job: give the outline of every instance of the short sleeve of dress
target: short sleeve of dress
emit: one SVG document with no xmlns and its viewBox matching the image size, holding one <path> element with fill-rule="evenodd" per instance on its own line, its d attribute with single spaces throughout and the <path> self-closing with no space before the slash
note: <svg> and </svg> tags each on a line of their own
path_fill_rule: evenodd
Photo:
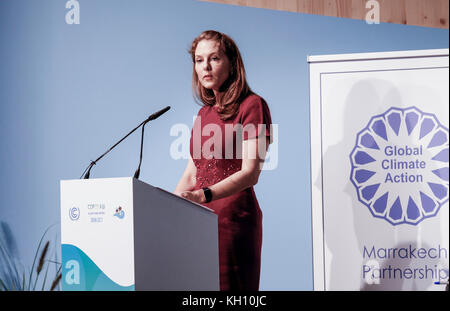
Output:
<svg viewBox="0 0 450 311">
<path fill-rule="evenodd" d="M 253 139 L 257 137 L 259 138 L 265 136 L 270 139 L 268 143 L 272 143 L 273 137 L 272 138 L 271 127 L 272 122 L 271 118 L 270 111 L 267 104 L 264 99 L 256 95 L 251 95 L 242 102 L 240 109 L 240 116 L 241 114 L 240 123 L 243 128 L 243 140 Z"/>
</svg>

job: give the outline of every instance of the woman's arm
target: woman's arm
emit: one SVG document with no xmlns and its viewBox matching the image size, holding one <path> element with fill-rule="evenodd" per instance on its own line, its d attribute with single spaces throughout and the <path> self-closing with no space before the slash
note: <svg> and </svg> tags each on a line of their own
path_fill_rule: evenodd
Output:
<svg viewBox="0 0 450 311">
<path fill-rule="evenodd" d="M 260 155 L 258 152 L 258 139 L 243 140 L 243 153 L 241 170 L 233 174 L 219 182 L 209 187 L 212 193 L 213 200 L 223 198 L 243 190 L 249 187 L 256 185 L 259 177 L 269 143 L 267 138 L 266 144 Z M 199 203 L 205 203 L 206 200 L 202 189 L 194 191 L 185 191 L 181 193 L 181 196 L 192 201 Z"/>
<path fill-rule="evenodd" d="M 194 163 L 191 157 L 190 156 L 185 170 L 177 185 L 175 191 L 174 189 L 174 194 L 179 195 L 183 192 L 186 191 L 190 191 L 195 188 L 196 178 L 196 168 Z"/>
</svg>

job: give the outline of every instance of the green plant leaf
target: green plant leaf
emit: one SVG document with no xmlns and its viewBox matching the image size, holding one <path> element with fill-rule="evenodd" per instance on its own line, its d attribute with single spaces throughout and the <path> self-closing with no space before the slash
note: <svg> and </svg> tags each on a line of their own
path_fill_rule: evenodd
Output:
<svg viewBox="0 0 450 311">
<path fill-rule="evenodd" d="M 0 240 L 2 240 L 4 245 L 8 251 L 9 255 L 13 258 L 18 258 L 18 251 L 17 244 L 13 235 L 10 227 L 6 222 L 2 221 L 0 223 Z"/>
<path fill-rule="evenodd" d="M 1 278 L 0 280 L 0 290 L 8 291 L 8 289 L 2 280 Z"/>
<path fill-rule="evenodd" d="M 11 286 L 21 287 L 20 286 L 21 282 L 17 267 L 17 261 L 11 256 L 6 248 L 3 244 L 4 243 L 0 243 L 0 261 L 2 270 L 0 271 L 3 276 L 3 279 L 5 284 L 11 284 Z"/>
<path fill-rule="evenodd" d="M 52 227 L 57 224 L 52 224 L 54 225 L 51 225 L 46 229 L 39 242 L 37 250 L 36 250 L 32 266 L 30 273 L 28 290 L 31 290 L 31 284 L 32 276 L 34 271 L 34 267 L 36 263 L 37 256 L 43 240 L 45 236 L 50 229 Z M 36 278 L 38 277 L 37 275 Z"/>
<path fill-rule="evenodd" d="M 0 221 L 0 291 L 29 290 L 36 290 L 37 283 L 40 278 L 41 274 L 43 275 L 43 280 L 41 290 L 45 290 L 49 276 L 50 264 L 55 264 L 55 279 L 52 284 L 52 291 L 57 287 L 61 278 L 61 270 L 62 266 L 57 257 L 56 248 L 56 244 L 54 249 L 55 257 L 54 261 L 46 259 L 49 255 L 51 241 L 47 241 L 41 249 L 45 237 L 50 229 L 58 223 L 53 224 L 46 229 L 40 240 L 37 248 L 35 254 L 31 270 L 25 269 L 21 263 L 17 255 L 17 248 L 14 237 L 10 228 L 6 223 Z M 46 274 L 41 273 L 44 268 Z M 54 242 L 57 243 L 57 235 Z M 37 259 L 40 252 L 39 262 Z M 34 269 L 37 263 L 36 271 Z M 29 273 L 29 279 L 26 278 Z"/>
</svg>

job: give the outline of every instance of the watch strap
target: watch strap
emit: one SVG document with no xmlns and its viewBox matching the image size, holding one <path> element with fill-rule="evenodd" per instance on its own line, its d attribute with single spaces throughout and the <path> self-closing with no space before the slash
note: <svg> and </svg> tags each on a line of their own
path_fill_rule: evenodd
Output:
<svg viewBox="0 0 450 311">
<path fill-rule="evenodd" d="M 206 188 L 202 188 L 206 200 L 205 203 L 208 203 L 212 201 L 212 192 L 209 188 L 205 187 Z"/>
</svg>

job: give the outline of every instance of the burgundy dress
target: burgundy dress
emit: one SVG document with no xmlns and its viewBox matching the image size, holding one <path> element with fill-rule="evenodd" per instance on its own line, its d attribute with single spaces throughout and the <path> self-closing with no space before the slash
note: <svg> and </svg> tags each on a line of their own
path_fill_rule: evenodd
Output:
<svg viewBox="0 0 450 311">
<path fill-rule="evenodd" d="M 242 162 L 241 149 L 236 143 L 237 134 L 242 137 L 238 144 L 244 140 L 263 136 L 264 134 L 260 125 L 264 125 L 266 129 L 265 136 L 270 137 L 270 130 L 271 118 L 269 109 L 265 101 L 257 95 L 251 94 L 240 105 L 238 113 L 231 119 L 222 121 L 215 107 L 209 106 L 202 106 L 194 123 L 191 135 L 190 146 L 191 156 L 197 169 L 195 190 L 214 185 L 241 169 Z M 252 186 L 242 191 L 227 197 L 203 204 L 212 209 L 218 216 L 220 287 L 221 291 L 232 290 L 243 290 L 256 291 L 259 287 L 261 251 L 262 239 L 262 214 Z M 252 124 L 257 131 L 231 131 L 233 135 L 229 135 L 231 127 L 240 124 L 245 128 Z"/>
</svg>

